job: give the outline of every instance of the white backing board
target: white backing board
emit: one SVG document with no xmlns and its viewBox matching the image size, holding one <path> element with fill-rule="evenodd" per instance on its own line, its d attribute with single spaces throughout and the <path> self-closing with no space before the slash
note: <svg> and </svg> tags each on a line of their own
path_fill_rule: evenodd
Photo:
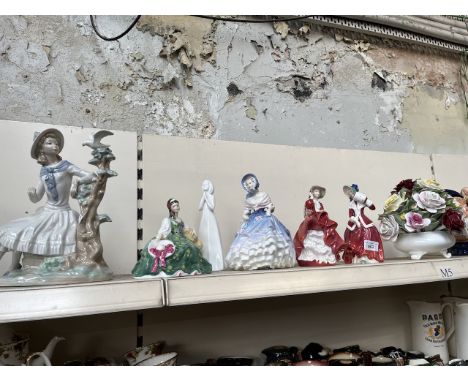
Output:
<svg viewBox="0 0 468 382">
<path fill-rule="evenodd" d="M 209 179 L 214 183 L 216 206 L 215 210 L 222 238 L 223 251 L 225 256 L 240 225 L 245 193 L 240 184 L 243 175 L 250 172 L 256 174 L 260 183 L 260 190 L 269 193 L 276 208 L 275 214 L 294 235 L 303 218 L 303 210 L 311 185 L 322 185 L 328 190 L 322 201 L 332 220 L 338 221 L 338 233 L 343 234 L 348 217 L 348 200 L 342 190 L 343 185 L 358 184 L 360 188 L 376 205 L 376 211 L 366 209 L 365 213 L 376 223 L 379 212 L 383 213 L 383 204 L 399 181 L 406 178 L 431 178 L 430 159 L 428 155 L 386 152 L 299 147 L 275 145 L 143 135 L 144 203 L 144 244 L 157 233 L 162 219 L 168 214 L 166 203 L 169 198 L 177 198 L 181 206 L 180 216 L 187 226 L 198 229 L 201 215 L 197 209 L 202 194 L 201 187 L 203 179 Z M 389 242 L 385 246 L 387 258 L 401 256 Z"/>
</svg>

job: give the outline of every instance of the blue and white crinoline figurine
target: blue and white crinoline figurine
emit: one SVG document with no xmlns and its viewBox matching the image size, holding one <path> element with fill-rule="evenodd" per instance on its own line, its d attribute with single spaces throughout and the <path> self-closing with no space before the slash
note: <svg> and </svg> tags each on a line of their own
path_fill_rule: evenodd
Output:
<svg viewBox="0 0 468 382">
<path fill-rule="evenodd" d="M 236 236 L 225 259 L 226 267 L 232 270 L 245 270 L 287 268 L 296 266 L 296 260 L 294 247 L 290 233 L 286 227 L 272 214 L 274 210 L 274 206 L 268 194 L 264 192 L 259 191 L 259 183 L 257 177 L 253 174 L 246 174 L 242 179 L 241 183 L 243 188 L 247 191 L 243 216 L 244 222 Z"/>
</svg>

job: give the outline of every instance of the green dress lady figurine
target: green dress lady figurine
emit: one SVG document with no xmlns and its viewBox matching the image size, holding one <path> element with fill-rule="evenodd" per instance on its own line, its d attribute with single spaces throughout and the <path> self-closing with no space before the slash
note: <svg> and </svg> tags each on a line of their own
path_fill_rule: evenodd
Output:
<svg viewBox="0 0 468 382">
<path fill-rule="evenodd" d="M 212 267 L 210 263 L 203 257 L 201 252 L 202 244 L 192 229 L 185 228 L 183 221 L 178 216 L 180 209 L 178 200 L 172 198 L 167 201 L 167 207 L 169 211 L 169 217 L 163 219 L 161 226 L 157 235 L 149 241 L 143 250 L 140 258 L 132 271 L 133 277 L 158 276 L 162 277 L 171 276 L 179 276 L 211 273 Z"/>
</svg>

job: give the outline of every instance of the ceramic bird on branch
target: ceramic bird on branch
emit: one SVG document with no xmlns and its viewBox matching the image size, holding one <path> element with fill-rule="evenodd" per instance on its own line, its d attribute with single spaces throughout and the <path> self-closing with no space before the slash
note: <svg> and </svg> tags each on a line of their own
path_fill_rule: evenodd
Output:
<svg viewBox="0 0 468 382">
<path fill-rule="evenodd" d="M 90 140 L 83 143 L 83 146 L 87 146 L 93 149 L 92 152 L 93 157 L 88 163 L 94 165 L 99 168 L 95 172 L 96 180 L 92 183 L 78 185 L 74 197 L 78 200 L 80 207 L 80 215 L 77 230 L 77 234 L 76 255 L 75 260 L 78 265 L 89 267 L 97 267 L 105 273 L 110 271 L 103 258 L 103 249 L 100 237 L 100 225 L 105 222 L 111 222 L 109 215 L 98 215 L 97 209 L 102 200 L 105 193 L 108 178 L 117 176 L 116 172 L 110 169 L 110 162 L 116 159 L 109 146 L 101 143 L 101 139 L 110 135 L 114 135 L 111 131 L 101 130 L 92 135 Z"/>
</svg>

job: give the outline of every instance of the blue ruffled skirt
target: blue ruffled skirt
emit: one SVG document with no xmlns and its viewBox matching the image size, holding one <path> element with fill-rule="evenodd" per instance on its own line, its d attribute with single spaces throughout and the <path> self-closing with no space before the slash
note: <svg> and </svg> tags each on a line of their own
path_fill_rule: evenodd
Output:
<svg viewBox="0 0 468 382">
<path fill-rule="evenodd" d="M 268 215 L 263 209 L 257 211 L 250 215 L 248 220 L 242 225 L 234 240 L 226 257 L 226 268 L 234 270 L 247 270 L 275 268 L 287 268 L 296 266 L 296 260 L 294 247 L 290 233 L 286 227 L 273 215 Z"/>
</svg>

